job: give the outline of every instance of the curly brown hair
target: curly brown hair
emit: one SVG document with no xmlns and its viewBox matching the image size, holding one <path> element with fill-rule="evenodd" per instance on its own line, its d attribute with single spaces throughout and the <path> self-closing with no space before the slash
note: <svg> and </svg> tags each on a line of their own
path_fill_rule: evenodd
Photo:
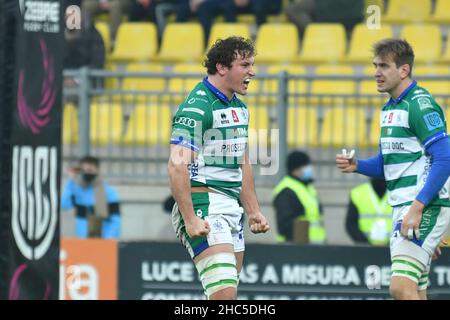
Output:
<svg viewBox="0 0 450 320">
<path fill-rule="evenodd" d="M 242 37 L 233 36 L 225 39 L 221 39 L 217 40 L 207 53 L 206 58 L 203 63 L 203 66 L 207 68 L 207 73 L 214 76 L 217 72 L 216 64 L 221 64 L 229 68 L 232 66 L 232 62 L 236 59 L 238 54 L 244 58 L 251 56 L 255 56 L 256 54 L 255 48 L 252 39 L 246 39 Z"/>
</svg>

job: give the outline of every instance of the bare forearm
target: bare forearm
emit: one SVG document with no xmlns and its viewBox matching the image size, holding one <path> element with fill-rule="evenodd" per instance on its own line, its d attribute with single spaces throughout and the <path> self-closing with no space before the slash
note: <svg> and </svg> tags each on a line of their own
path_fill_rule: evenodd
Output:
<svg viewBox="0 0 450 320">
<path fill-rule="evenodd" d="M 190 190 L 189 172 L 188 171 L 186 165 L 181 164 L 179 165 L 169 165 L 168 169 L 169 175 L 169 181 L 172 194 L 174 198 L 178 205 L 180 211 L 185 221 L 192 219 L 195 215 L 192 202 Z"/>
</svg>

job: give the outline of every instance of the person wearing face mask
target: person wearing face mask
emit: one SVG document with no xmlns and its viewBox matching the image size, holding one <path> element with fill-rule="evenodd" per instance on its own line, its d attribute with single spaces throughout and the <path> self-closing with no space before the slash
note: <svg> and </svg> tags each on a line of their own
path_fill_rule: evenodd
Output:
<svg viewBox="0 0 450 320">
<path fill-rule="evenodd" d="M 99 174 L 99 160 L 91 156 L 85 156 L 79 162 L 79 166 L 75 168 L 69 168 L 69 174 L 70 178 L 65 185 L 61 201 L 61 206 L 63 210 L 69 210 L 75 208 L 76 220 L 75 219 L 76 233 L 77 238 L 99 237 L 104 238 L 118 238 L 120 235 L 120 205 L 118 196 L 116 190 L 111 186 L 102 180 Z"/>
<path fill-rule="evenodd" d="M 353 241 L 359 244 L 384 245 L 389 245 L 390 233 L 392 222 L 392 208 L 388 203 L 388 196 L 386 188 L 386 183 L 384 179 L 373 178 L 368 182 L 358 185 L 351 190 L 349 203 L 346 218 L 346 229 L 348 234 Z"/>
<path fill-rule="evenodd" d="M 287 162 L 287 170 L 288 174 L 280 181 L 273 191 L 273 205 L 276 211 L 276 217 L 278 229 L 277 242 L 295 242 L 294 230 L 294 226 L 298 221 L 307 222 L 308 228 L 308 235 L 304 235 L 308 242 L 312 244 L 323 244 L 326 240 L 326 232 L 323 225 L 322 216 L 323 211 L 319 200 L 317 191 L 313 185 L 314 179 L 314 173 L 310 158 L 307 153 L 300 151 L 293 151 L 288 155 Z"/>
</svg>

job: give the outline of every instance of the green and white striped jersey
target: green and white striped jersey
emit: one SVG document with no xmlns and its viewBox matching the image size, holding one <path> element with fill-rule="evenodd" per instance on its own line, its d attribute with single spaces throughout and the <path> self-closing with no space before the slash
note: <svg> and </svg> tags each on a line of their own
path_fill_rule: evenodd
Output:
<svg viewBox="0 0 450 320">
<path fill-rule="evenodd" d="M 241 167 L 246 150 L 248 138 L 248 121 L 249 117 L 248 110 L 244 103 L 235 96 L 229 101 L 226 96 L 208 82 L 206 78 L 202 82 L 198 83 L 178 109 L 173 119 L 172 128 L 171 144 L 177 144 L 189 148 L 198 153 L 197 159 L 189 166 L 191 186 L 205 186 L 234 198 L 239 199 L 242 183 L 242 174 Z"/>
<path fill-rule="evenodd" d="M 394 206 L 407 205 L 412 203 L 425 184 L 431 165 L 431 158 L 424 148 L 443 135 L 446 136 L 446 120 L 442 109 L 426 89 L 417 85 L 415 80 L 408 89 L 396 100 L 391 99 L 382 109 L 380 120 L 381 134 L 380 143 L 384 164 L 384 173 L 389 193 L 389 205 Z M 441 189 L 437 197 L 428 206 L 450 206 L 448 180 L 445 186 Z"/>
</svg>

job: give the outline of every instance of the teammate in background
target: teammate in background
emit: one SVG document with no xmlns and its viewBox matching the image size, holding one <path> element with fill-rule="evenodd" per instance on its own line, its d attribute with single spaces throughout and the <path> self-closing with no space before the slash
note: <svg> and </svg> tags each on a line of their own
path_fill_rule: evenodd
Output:
<svg viewBox="0 0 450 320">
<path fill-rule="evenodd" d="M 411 77 L 414 58 L 413 48 L 404 40 L 394 39 L 385 39 L 375 44 L 373 61 L 378 92 L 389 92 L 391 98 L 382 109 L 380 120 L 381 132 L 379 156 L 364 160 L 356 160 L 355 155 L 349 156 L 345 153 L 336 155 L 337 167 L 344 173 L 356 172 L 371 177 L 385 178 L 389 192 L 389 203 L 393 208 L 393 227 L 390 244 L 391 260 L 391 272 L 390 292 L 394 299 L 425 299 L 431 260 L 434 254 L 439 254 L 439 243 L 445 232 L 450 220 L 450 209 L 449 190 L 445 185 L 450 174 L 450 142 L 447 135 L 445 117 L 441 108 L 426 89 L 418 85 Z"/>
<path fill-rule="evenodd" d="M 171 145 L 168 169 L 171 191 L 176 201 L 172 213 L 173 226 L 178 238 L 188 251 L 195 264 L 207 298 L 213 300 L 236 299 L 239 273 L 242 267 L 244 251 L 243 211 L 247 212 L 249 225 L 252 233 L 263 233 L 269 230 L 268 222 L 261 212 L 255 193 L 252 169 L 248 159 L 248 109 L 235 93 L 245 95 L 250 81 L 255 75 L 253 70 L 254 58 L 254 46 L 251 41 L 240 37 L 232 37 L 216 42 L 207 54 L 204 64 L 207 70 L 207 76 L 192 91 L 178 109 L 173 119 Z M 242 202 L 243 209 L 239 204 L 238 199 Z"/>
</svg>

